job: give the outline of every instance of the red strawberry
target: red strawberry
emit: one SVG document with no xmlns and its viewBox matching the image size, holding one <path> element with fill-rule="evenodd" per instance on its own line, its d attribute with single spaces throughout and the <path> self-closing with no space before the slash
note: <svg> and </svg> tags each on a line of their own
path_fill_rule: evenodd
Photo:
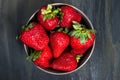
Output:
<svg viewBox="0 0 120 80">
<path fill-rule="evenodd" d="M 55 32 L 51 34 L 50 37 L 50 42 L 53 53 L 54 58 L 58 58 L 69 44 L 69 37 L 66 33 L 60 32 Z"/>
<path fill-rule="evenodd" d="M 50 49 L 47 45 L 43 50 L 39 51 L 33 51 L 35 52 L 31 53 L 29 57 L 27 57 L 27 59 L 31 60 L 35 63 L 34 64 L 42 68 L 49 68 L 50 66 L 50 61 L 52 58 L 52 54 Z"/>
<path fill-rule="evenodd" d="M 36 50 L 41 50 L 45 48 L 45 45 L 46 47 L 49 41 L 49 39 L 44 29 L 40 24 L 36 23 L 32 23 L 24 27 L 24 29 L 20 35 L 20 39 L 23 43 L 32 48 Z"/>
<path fill-rule="evenodd" d="M 77 61 L 75 57 L 70 53 L 69 52 L 67 53 L 63 53 L 59 58 L 55 59 L 51 65 L 52 68 L 56 70 L 67 71 L 71 71 L 75 69 L 76 69 L 77 65 Z"/>
<path fill-rule="evenodd" d="M 93 45 L 95 39 L 94 30 L 90 30 L 85 28 L 86 27 L 82 27 L 85 25 L 80 25 L 79 23 L 75 22 L 74 21 L 73 27 L 74 29 L 71 33 L 70 44 L 73 50 L 71 51 L 75 54 L 84 54 L 88 49 L 89 48 Z"/>
<path fill-rule="evenodd" d="M 61 26 L 64 27 L 71 28 L 72 26 L 72 21 L 82 22 L 81 21 L 82 17 L 80 13 L 79 13 L 73 8 L 69 6 L 62 6 L 61 9 L 61 11 L 63 15 L 62 14 L 62 19 L 60 23 Z"/>
<path fill-rule="evenodd" d="M 52 5 L 51 5 L 46 6 L 48 7 L 44 6 L 38 11 L 38 21 L 39 21 L 42 26 L 43 24 L 43 27 L 47 30 L 52 30 L 58 25 L 59 21 L 58 17 L 57 16 L 58 12 L 59 14 L 59 9 L 54 9 L 53 10 Z"/>
</svg>

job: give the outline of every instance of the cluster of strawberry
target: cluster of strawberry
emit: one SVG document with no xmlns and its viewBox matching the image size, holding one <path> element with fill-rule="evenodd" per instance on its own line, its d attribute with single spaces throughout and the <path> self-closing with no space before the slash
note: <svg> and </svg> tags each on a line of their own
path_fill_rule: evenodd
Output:
<svg viewBox="0 0 120 80">
<path fill-rule="evenodd" d="M 94 30 L 87 29 L 85 25 L 84 24 L 80 24 L 82 20 L 82 17 L 80 13 L 73 8 L 69 6 L 65 5 L 57 7 L 50 5 L 46 6 L 43 6 L 37 13 L 37 18 L 38 22 L 33 21 L 27 25 L 25 25 L 19 37 L 22 42 L 33 50 L 30 51 L 30 55 L 26 58 L 34 62 L 34 64 L 42 68 L 51 68 L 55 70 L 66 71 L 71 71 L 77 68 L 80 57 L 84 55 L 89 48 L 93 45 L 95 38 Z"/>
</svg>

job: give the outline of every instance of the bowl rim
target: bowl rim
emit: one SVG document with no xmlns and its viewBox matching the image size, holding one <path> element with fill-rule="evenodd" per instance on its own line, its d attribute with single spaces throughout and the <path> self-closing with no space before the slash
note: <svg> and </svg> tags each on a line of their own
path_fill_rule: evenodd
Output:
<svg viewBox="0 0 120 80">
<path fill-rule="evenodd" d="M 95 46 L 95 41 L 96 41 L 95 39 L 91 50 L 88 56 L 84 62 L 78 67 L 74 70 L 73 71 L 60 73 L 52 72 L 46 70 L 38 66 L 34 65 L 35 66 L 39 69 L 43 71 L 44 72 L 55 75 L 64 75 L 69 74 L 75 72 L 84 66 L 88 61 L 93 53 Z M 82 15 L 88 22 L 91 28 L 94 30 L 94 28 L 90 20 L 83 11 L 70 4 L 62 3 L 52 3 L 52 5 L 57 5 L 55 6 L 60 5 L 67 5 L 72 7 L 82 14 Z M 30 23 L 29 22 L 34 16 L 38 11 L 37 9 L 28 20 L 26 24 Z M 28 55 L 27 47 L 24 43 L 24 48 L 27 55 Z"/>
</svg>

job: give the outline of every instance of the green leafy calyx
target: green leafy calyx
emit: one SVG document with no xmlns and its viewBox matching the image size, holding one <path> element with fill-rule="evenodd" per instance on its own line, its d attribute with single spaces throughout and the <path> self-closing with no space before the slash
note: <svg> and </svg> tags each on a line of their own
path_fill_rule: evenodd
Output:
<svg viewBox="0 0 120 80">
<path fill-rule="evenodd" d="M 34 26 L 34 24 L 32 23 L 29 24 L 24 26 L 23 25 L 22 29 L 27 31 L 28 30 Z"/>
<path fill-rule="evenodd" d="M 26 59 L 29 61 L 34 61 L 38 58 L 39 58 L 40 55 L 42 51 L 35 51 L 37 50 L 33 51 L 31 49 L 30 54 Z"/>
<path fill-rule="evenodd" d="M 69 29 L 67 28 L 60 28 L 56 31 L 66 33 L 66 35 L 69 31 Z"/>
<path fill-rule="evenodd" d="M 74 30 L 69 33 L 71 35 L 69 36 L 74 36 L 75 38 L 79 38 L 81 43 L 85 43 L 88 39 L 88 38 L 92 39 L 91 35 L 90 34 L 90 33 L 94 33 L 96 31 L 94 30 L 88 29 L 84 26 L 86 25 L 81 24 L 77 23 L 79 22 L 73 21 L 73 26 Z"/>
<path fill-rule="evenodd" d="M 49 3 L 46 9 L 42 9 L 41 12 L 44 16 L 43 20 L 45 21 L 45 20 L 53 18 L 57 15 L 59 14 L 60 10 L 60 8 L 52 8 L 54 7 L 50 4 Z"/>
<path fill-rule="evenodd" d="M 31 22 L 30 24 L 22 26 L 22 30 L 28 31 L 26 30 L 28 30 L 34 26 Z M 16 34 L 16 40 L 19 39 L 20 35 L 19 33 L 17 36 Z"/>
</svg>

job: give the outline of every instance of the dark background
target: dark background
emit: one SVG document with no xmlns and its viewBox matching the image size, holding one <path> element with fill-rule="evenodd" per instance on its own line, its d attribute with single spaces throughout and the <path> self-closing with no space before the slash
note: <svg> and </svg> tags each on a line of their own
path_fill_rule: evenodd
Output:
<svg viewBox="0 0 120 80">
<path fill-rule="evenodd" d="M 120 29 L 120 0 L 0 0 L 0 80 L 120 80 Z M 25 24 L 31 15 L 40 7 L 49 3 L 57 3 L 55 2 L 60 2 L 70 4 L 82 10 L 89 18 L 93 24 L 94 27 L 97 31 L 96 45 L 93 54 L 89 60 L 82 68 L 77 71 L 73 73 L 68 75 L 58 76 L 51 75 L 37 69 L 31 62 L 27 62 L 25 58 L 26 58 L 26 55 L 23 46 L 20 41 L 15 39 L 16 35 L 21 31 L 21 26 Z"/>
</svg>

